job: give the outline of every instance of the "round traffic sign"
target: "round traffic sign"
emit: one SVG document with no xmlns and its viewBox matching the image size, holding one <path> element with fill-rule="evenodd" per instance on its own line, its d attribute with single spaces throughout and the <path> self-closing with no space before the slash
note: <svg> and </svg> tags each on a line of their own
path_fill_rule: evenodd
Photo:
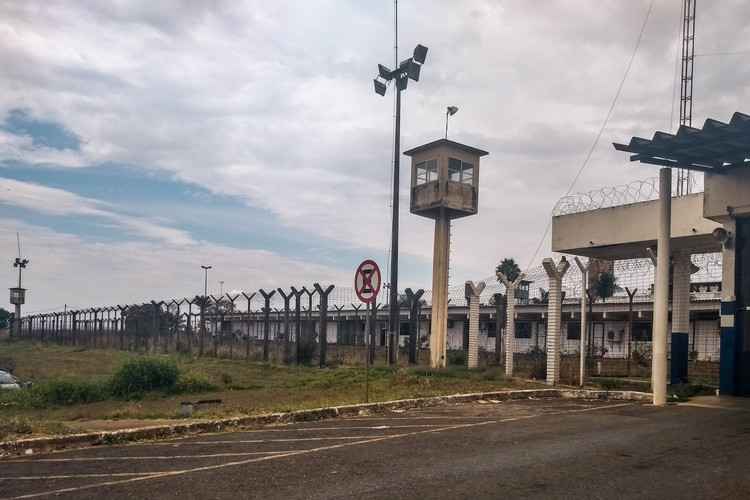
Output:
<svg viewBox="0 0 750 500">
<path fill-rule="evenodd" d="M 358 267 L 355 274 L 355 291 L 359 299 L 364 303 L 371 303 L 376 301 L 381 285 L 381 274 L 378 265 L 372 260 L 369 259 L 362 262 Z"/>
</svg>

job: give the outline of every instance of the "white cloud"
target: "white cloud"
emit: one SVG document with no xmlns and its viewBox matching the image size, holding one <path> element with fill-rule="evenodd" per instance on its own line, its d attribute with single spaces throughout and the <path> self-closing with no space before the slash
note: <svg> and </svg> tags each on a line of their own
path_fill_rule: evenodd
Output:
<svg viewBox="0 0 750 500">
<path fill-rule="evenodd" d="M 344 245 L 370 248 L 384 260 L 390 232 L 391 99 L 374 95 L 370 85 L 378 62 L 392 63 L 392 2 L 304 2 L 133 2 L 121 3 L 44 1 L 7 2 L 0 6 L 0 56 L 5 71 L 0 76 L 0 115 L 19 106 L 40 117 L 62 123 L 84 141 L 77 157 L 55 160 L 66 165 L 112 161 L 165 170 L 215 191 L 237 195 L 279 217 L 286 231 L 312 232 Z M 452 257 L 457 277 L 488 276 L 497 260 L 509 255 L 524 263 L 536 246 L 556 201 L 564 192 L 595 135 L 624 70 L 649 1 L 623 2 L 509 1 L 422 2 L 401 3 L 401 57 L 420 41 L 431 48 L 419 83 L 412 83 L 404 95 L 403 140 L 404 148 L 442 136 L 445 105 L 455 104 L 462 110 L 451 120 L 451 137 L 491 151 L 482 163 L 480 215 L 455 222 Z M 653 170 L 632 164 L 611 149 L 610 141 L 669 128 L 680 4 L 657 1 L 639 53 L 612 120 L 576 191 L 653 176 Z M 694 124 L 709 116 L 727 119 L 750 99 L 749 66 L 731 58 L 700 58 L 696 63 Z M 741 0 L 728 0 L 698 19 L 697 52 L 747 49 L 749 4 Z M 432 252 L 432 225 L 408 214 L 407 159 L 403 159 L 401 251 L 424 258 L 424 285 L 429 286 L 429 262 Z M 4 147 L 9 157 L 38 161 L 50 153 L 19 144 Z"/>
<path fill-rule="evenodd" d="M 287 258 L 264 250 L 234 248 L 206 243 L 188 246 L 168 246 L 155 242 L 98 242 L 84 240 L 77 236 L 27 224 L 17 220 L 0 218 L 0 254 L 16 255 L 16 230 L 21 233 L 23 254 L 31 261 L 24 275 L 24 286 L 29 289 L 26 308 L 31 311 L 61 308 L 65 304 L 72 307 L 134 303 L 157 299 L 179 298 L 203 293 L 203 275 L 200 264 L 213 264 L 209 277 L 209 293 L 217 293 L 219 280 L 225 280 L 225 290 L 240 289 L 253 290 L 305 284 L 309 287 L 315 280 L 324 283 L 348 283 L 349 273 L 343 274 L 332 268 Z M 15 270 L 10 266 L 1 266 L 0 279 L 7 283 L 16 280 Z"/>
<path fill-rule="evenodd" d="M 141 218 L 117 213 L 112 211 L 113 207 L 98 200 L 82 197 L 64 190 L 43 186 L 38 184 L 8 179 L 0 177 L 0 203 L 55 216 L 73 216 L 103 218 L 126 230 L 139 236 L 158 241 L 163 244 L 176 245 L 191 245 L 195 243 L 188 232 L 160 224 Z"/>
</svg>

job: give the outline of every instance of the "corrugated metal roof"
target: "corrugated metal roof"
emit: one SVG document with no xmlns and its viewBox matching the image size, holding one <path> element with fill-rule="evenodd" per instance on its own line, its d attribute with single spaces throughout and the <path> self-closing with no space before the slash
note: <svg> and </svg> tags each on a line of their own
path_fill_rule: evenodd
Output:
<svg viewBox="0 0 750 500">
<path fill-rule="evenodd" d="M 701 129 L 682 125 L 676 134 L 656 131 L 651 140 L 633 136 L 628 145 L 613 143 L 616 150 L 632 153 L 631 160 L 651 164 L 707 172 L 720 173 L 726 169 L 746 165 L 750 166 L 750 116 L 736 111 L 728 124 L 708 118 Z"/>
</svg>

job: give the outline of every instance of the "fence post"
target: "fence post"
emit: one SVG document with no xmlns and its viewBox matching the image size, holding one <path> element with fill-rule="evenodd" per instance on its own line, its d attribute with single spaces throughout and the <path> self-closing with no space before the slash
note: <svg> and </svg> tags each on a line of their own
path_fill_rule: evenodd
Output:
<svg viewBox="0 0 750 500">
<path fill-rule="evenodd" d="M 266 292 L 262 289 L 258 290 L 264 298 L 265 303 L 263 308 L 264 316 L 264 328 L 263 351 L 263 362 L 269 362 L 269 343 L 270 321 L 270 300 L 276 292 L 276 290 L 271 290 L 270 292 Z"/>
<path fill-rule="evenodd" d="M 327 317 L 328 301 L 329 294 L 333 291 L 335 285 L 329 285 L 325 290 L 320 286 L 318 282 L 313 285 L 320 297 L 320 310 L 319 314 L 320 330 L 320 337 L 319 341 L 320 345 L 320 353 L 319 360 L 320 368 L 324 368 L 326 366 L 327 344 L 327 327 L 328 319 Z"/>
<path fill-rule="evenodd" d="M 254 292 L 249 295 L 247 295 L 243 290 L 242 294 L 245 298 L 247 302 L 247 324 L 245 340 L 246 342 L 246 360 L 250 360 L 250 326 L 252 318 L 251 313 L 251 300 L 255 297 L 256 293 Z"/>
<path fill-rule="evenodd" d="M 378 304 L 374 302 L 371 303 L 370 312 L 371 316 L 370 325 L 370 330 L 368 333 L 370 337 L 370 344 L 369 348 L 370 364 L 374 364 L 375 360 L 376 333 L 378 323 L 377 318 L 378 311 L 382 308 L 382 304 Z"/>
<path fill-rule="evenodd" d="M 285 351 L 285 363 L 291 363 L 291 337 L 290 314 L 290 301 L 294 296 L 294 288 L 287 294 L 282 288 L 278 288 L 277 291 L 283 300 L 284 320 L 284 329 Z"/>
<path fill-rule="evenodd" d="M 409 310 L 410 320 L 409 345 L 409 364 L 418 364 L 419 321 L 419 317 L 420 299 L 424 293 L 424 289 L 420 289 L 416 292 L 413 292 L 411 288 L 406 288 L 405 293 L 407 298 Z"/>
<path fill-rule="evenodd" d="M 295 336 L 296 364 L 300 365 L 301 359 L 301 348 L 302 330 L 301 307 L 301 297 L 305 291 L 299 290 L 292 286 L 291 291 L 295 299 L 295 332 Z"/>
<path fill-rule="evenodd" d="M 518 277 L 512 282 L 501 272 L 497 270 L 496 275 L 501 282 L 506 286 L 506 292 L 507 304 L 505 341 L 506 345 L 505 375 L 513 377 L 513 357 L 515 349 L 515 293 L 517 289 L 525 279 L 525 273 L 520 273 Z"/>
</svg>

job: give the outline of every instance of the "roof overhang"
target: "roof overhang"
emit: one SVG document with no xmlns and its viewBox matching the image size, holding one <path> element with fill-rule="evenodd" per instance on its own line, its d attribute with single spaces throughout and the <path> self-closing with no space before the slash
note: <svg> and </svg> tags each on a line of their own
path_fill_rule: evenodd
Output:
<svg viewBox="0 0 750 500">
<path fill-rule="evenodd" d="M 708 118 L 701 129 L 682 125 L 676 134 L 656 131 L 651 140 L 633 136 L 628 144 L 613 143 L 616 150 L 631 153 L 630 160 L 648 164 L 719 174 L 738 167 L 750 166 L 750 116 L 736 111 L 728 124 Z"/>
</svg>

